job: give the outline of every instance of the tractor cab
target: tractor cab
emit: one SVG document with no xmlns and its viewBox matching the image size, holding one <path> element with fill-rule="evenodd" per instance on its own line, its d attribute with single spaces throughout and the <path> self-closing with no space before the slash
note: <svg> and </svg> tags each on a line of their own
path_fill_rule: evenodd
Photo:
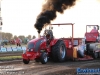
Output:
<svg viewBox="0 0 100 75">
<path fill-rule="evenodd" d="M 99 41 L 99 34 L 98 29 L 99 31 L 99 26 L 97 25 L 86 25 L 86 29 L 85 38 L 85 43 L 89 43 L 94 42 L 92 43 L 97 42 Z"/>
</svg>

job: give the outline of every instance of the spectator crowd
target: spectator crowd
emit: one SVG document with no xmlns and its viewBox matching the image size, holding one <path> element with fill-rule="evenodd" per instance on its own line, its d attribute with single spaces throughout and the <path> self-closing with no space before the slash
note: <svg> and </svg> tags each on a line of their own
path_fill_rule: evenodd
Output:
<svg viewBox="0 0 100 75">
<path fill-rule="evenodd" d="M 26 44 L 32 39 L 24 38 L 23 40 L 18 37 L 16 39 L 6 40 L 8 39 L 0 40 L 2 46 L 7 45 L 14 45 L 21 46 L 21 44 Z"/>
</svg>

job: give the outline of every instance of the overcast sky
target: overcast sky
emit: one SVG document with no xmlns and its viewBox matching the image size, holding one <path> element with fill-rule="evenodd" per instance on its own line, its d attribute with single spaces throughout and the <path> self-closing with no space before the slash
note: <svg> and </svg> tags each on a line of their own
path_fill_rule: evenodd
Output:
<svg viewBox="0 0 100 75">
<path fill-rule="evenodd" d="M 37 37 L 37 32 L 35 28 L 34 29 L 34 24 L 36 20 L 36 18 L 40 12 L 42 8 L 42 5 L 44 0 L 2 0 L 1 5 L 1 14 L 3 18 L 3 27 L 2 31 L 7 32 L 14 33 L 12 34 L 19 35 L 26 35 L 24 36 L 31 35 L 36 35 Z M 72 22 L 70 23 L 75 23 L 74 28 L 74 36 L 77 37 L 84 37 L 85 29 L 87 24 L 96 24 L 100 25 L 100 4 L 99 0 L 81 0 L 79 1 L 78 1 L 74 7 L 69 10 L 67 10 L 63 13 L 65 14 L 59 14 L 58 12 L 57 18 L 51 23 L 67 23 Z M 53 30 L 54 32 L 54 36 L 58 37 L 63 36 L 67 36 L 65 37 L 71 36 L 71 26 L 59 26 L 61 27 L 56 26 L 56 28 L 55 26 Z"/>
</svg>

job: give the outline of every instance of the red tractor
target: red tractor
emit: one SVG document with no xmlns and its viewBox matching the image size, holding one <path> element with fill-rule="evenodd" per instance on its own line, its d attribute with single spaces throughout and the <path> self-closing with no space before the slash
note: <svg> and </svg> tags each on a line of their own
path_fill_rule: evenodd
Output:
<svg viewBox="0 0 100 75">
<path fill-rule="evenodd" d="M 78 42 L 78 44 L 74 45 L 75 38 L 73 38 L 73 31 L 74 33 L 73 29 L 74 25 L 73 23 L 66 23 L 64 24 L 50 24 L 53 25 L 71 25 L 72 27 L 72 37 L 68 38 L 60 38 L 58 39 L 54 38 L 52 30 L 52 28 L 48 29 L 50 30 L 45 30 L 44 35 L 45 36 L 42 36 L 36 39 L 34 39 L 28 42 L 26 50 L 23 54 L 22 56 L 23 58 L 23 63 L 28 64 L 31 60 L 35 60 L 36 62 L 40 62 L 39 61 L 43 64 L 46 64 L 48 62 L 48 58 L 51 58 L 53 61 L 58 62 L 62 62 L 69 59 L 73 59 L 74 61 L 74 59 L 83 60 L 89 60 L 94 58 L 90 57 L 92 56 L 86 55 L 87 52 L 85 52 L 85 55 L 83 58 L 80 58 L 77 52 L 77 48 L 74 46 L 78 46 L 79 45 L 79 41 L 81 40 L 77 40 Z"/>
<path fill-rule="evenodd" d="M 100 33 L 98 32 L 99 28 L 99 26 L 97 25 L 86 25 L 86 29 L 85 38 L 86 49 L 87 47 L 86 51 L 87 49 L 87 54 L 90 55 L 91 55 L 95 58 L 96 58 L 100 57 L 100 42 L 99 44 L 100 40 Z M 89 27 L 91 27 L 89 28 L 94 27 L 94 29 L 93 29 L 89 32 L 87 32 L 87 28 Z"/>
<path fill-rule="evenodd" d="M 44 36 L 42 36 L 36 39 L 34 39 L 28 42 L 30 43 L 27 44 L 27 48 L 25 52 L 25 54 L 24 52 L 22 56 L 23 58 L 23 62 L 26 64 L 28 64 L 30 60 L 40 61 L 42 64 L 46 64 L 48 60 L 48 57 L 52 58 L 54 61 L 58 61 L 61 62 L 66 60 L 67 50 L 69 47 L 69 40 L 64 40 L 60 38 L 61 39 L 55 39 L 53 35 L 52 29 L 48 29 L 50 30 L 45 30 Z M 73 24 L 71 23 L 68 23 L 64 24 L 51 24 L 54 25 L 72 25 L 72 31 L 73 29 Z M 72 37 L 73 37 L 73 33 L 72 32 Z M 73 38 L 72 39 L 73 42 Z"/>
</svg>

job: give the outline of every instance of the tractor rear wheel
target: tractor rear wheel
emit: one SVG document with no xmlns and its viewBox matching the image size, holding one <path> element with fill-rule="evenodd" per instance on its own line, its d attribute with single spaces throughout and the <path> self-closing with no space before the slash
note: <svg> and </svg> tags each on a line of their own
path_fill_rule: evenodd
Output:
<svg viewBox="0 0 100 75">
<path fill-rule="evenodd" d="M 46 64 L 48 61 L 48 57 L 46 52 L 43 52 L 40 57 L 40 61 L 42 64 Z"/>
<path fill-rule="evenodd" d="M 57 62 L 57 61 L 61 62 L 65 61 L 66 57 L 66 47 L 63 41 L 61 40 L 59 40 L 52 48 L 52 57 L 53 61 Z"/>
<path fill-rule="evenodd" d="M 29 64 L 30 60 L 23 59 L 23 63 L 25 64 Z"/>
</svg>

